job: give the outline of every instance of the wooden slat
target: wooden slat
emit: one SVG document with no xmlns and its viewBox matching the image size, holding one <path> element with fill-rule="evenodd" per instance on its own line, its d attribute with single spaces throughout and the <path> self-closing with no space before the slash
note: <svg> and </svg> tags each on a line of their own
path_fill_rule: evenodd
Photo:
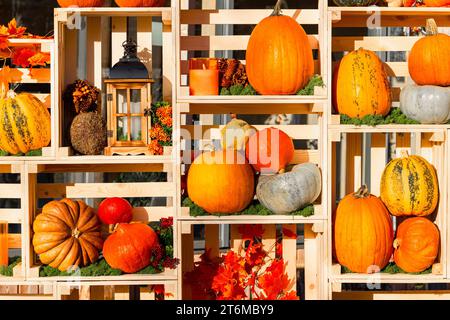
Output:
<svg viewBox="0 0 450 320">
<path fill-rule="evenodd" d="M 93 85 L 99 88 L 102 88 L 102 41 L 101 43 L 102 35 L 102 17 L 87 17 L 87 42 L 86 55 L 87 59 L 86 64 L 86 80 Z"/>
<path fill-rule="evenodd" d="M 20 223 L 22 220 L 23 213 L 23 209 L 17 209 L 5 208 L 1 208 L 0 211 L 0 221 L 6 221 L 9 223 Z"/>
<path fill-rule="evenodd" d="M 144 222 L 153 221 L 157 221 L 161 219 L 162 218 L 167 218 L 171 216 L 174 216 L 175 208 L 171 207 L 137 207 L 133 208 L 133 221 L 140 221 Z"/>
<path fill-rule="evenodd" d="M 270 9 L 228 9 L 208 10 L 193 9 L 189 10 L 181 10 L 180 15 L 180 24 L 211 24 L 215 25 L 224 24 L 228 24 L 251 25 L 256 24 L 266 17 L 268 17 L 274 11 Z M 317 24 L 319 20 L 319 11 L 315 9 L 291 9 L 282 11 L 283 14 L 294 18 L 299 24 Z"/>
<path fill-rule="evenodd" d="M 9 198 L 16 199 L 21 197 L 22 193 L 22 186 L 19 184 L 0 184 L 0 194 L 2 198 Z"/>
<path fill-rule="evenodd" d="M 211 257 L 218 257 L 219 255 L 219 225 L 205 225 L 205 249 L 210 249 L 211 251 Z"/>
<path fill-rule="evenodd" d="M 180 36 L 180 50 L 199 51 L 209 51 L 232 50 L 246 50 L 250 35 L 232 35 L 230 36 Z M 308 35 L 308 39 L 311 46 L 313 50 L 319 48 L 319 43 L 317 35 Z"/>
<path fill-rule="evenodd" d="M 297 281 L 296 272 L 296 268 L 297 252 L 296 248 L 297 238 L 296 239 L 297 231 L 297 225 L 293 224 L 289 225 L 282 225 L 283 238 L 282 241 L 282 247 L 283 259 L 286 264 L 286 268 L 285 271 L 291 281 L 291 285 L 288 290 L 296 289 L 296 279 Z M 286 234 L 286 232 L 294 234 L 296 236 L 290 237 Z"/>
<path fill-rule="evenodd" d="M 68 186 L 72 186 L 75 184 L 71 183 L 39 183 L 37 186 L 36 195 L 38 199 L 58 199 L 65 198 L 66 196 L 66 189 Z"/>
<path fill-rule="evenodd" d="M 11 249 L 18 249 L 22 248 L 22 239 L 21 234 L 8 234 L 8 248 Z"/>
<path fill-rule="evenodd" d="M 450 300 L 450 291 L 446 290 L 407 290 L 403 291 L 348 291 L 336 292 L 332 295 L 333 300 Z"/>
<path fill-rule="evenodd" d="M 347 37 L 333 37 L 332 42 L 332 52 L 349 51 L 355 50 L 361 47 L 368 50 L 377 51 L 410 51 L 414 43 L 421 37 L 413 36 L 408 37 L 404 36 L 349 36 Z"/>
<path fill-rule="evenodd" d="M 123 55 L 123 50 L 122 43 L 127 40 L 127 18 L 123 16 L 121 17 L 112 17 L 112 23 L 111 30 L 112 28 L 111 39 L 111 66 L 115 65 Z"/>
<path fill-rule="evenodd" d="M 143 182 L 141 183 L 76 183 L 72 186 L 68 186 L 66 189 L 66 196 L 69 198 L 105 198 L 113 195 L 117 197 L 171 197 L 174 193 L 174 187 L 172 183 L 164 182 Z"/>
<path fill-rule="evenodd" d="M 294 153 L 294 157 L 292 161 L 291 160 L 291 164 L 297 164 L 301 163 L 310 162 L 320 165 L 321 163 L 320 154 L 318 150 L 295 150 Z"/>
<path fill-rule="evenodd" d="M 143 63 L 146 67 L 150 75 L 152 74 L 152 20 L 147 17 L 137 17 L 137 36 L 138 52 L 138 56 Z"/>
</svg>

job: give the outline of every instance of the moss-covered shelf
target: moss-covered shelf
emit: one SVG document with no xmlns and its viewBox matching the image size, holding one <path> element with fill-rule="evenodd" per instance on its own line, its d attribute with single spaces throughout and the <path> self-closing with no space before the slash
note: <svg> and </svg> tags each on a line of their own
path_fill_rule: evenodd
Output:
<svg viewBox="0 0 450 320">
<path fill-rule="evenodd" d="M 384 268 L 380 271 L 380 273 L 389 274 L 399 274 L 420 275 L 428 275 L 432 273 L 432 267 L 429 268 L 421 272 L 413 273 L 409 273 L 403 270 L 399 267 L 393 262 L 391 262 Z M 341 270 L 342 274 L 353 274 L 353 272 L 349 269 L 343 266 L 341 266 Z"/>
<path fill-rule="evenodd" d="M 13 276 L 13 271 L 14 267 L 18 265 L 21 261 L 21 258 L 19 257 L 11 257 L 13 258 L 9 258 L 8 265 L 6 266 L 0 266 L 0 276 L 11 277 Z"/>
<path fill-rule="evenodd" d="M 206 221 L 225 222 L 242 223 L 248 221 L 254 223 L 254 222 L 263 223 L 290 223 L 295 222 L 299 223 L 303 222 L 308 223 L 312 223 L 325 219 L 321 214 L 321 205 L 316 205 L 310 204 L 294 212 L 282 215 L 280 214 L 275 214 L 263 206 L 259 201 L 255 200 L 243 211 L 231 214 L 209 213 L 204 210 L 193 202 L 190 198 L 187 197 L 182 200 L 182 215 L 177 219 L 187 221 Z"/>
</svg>

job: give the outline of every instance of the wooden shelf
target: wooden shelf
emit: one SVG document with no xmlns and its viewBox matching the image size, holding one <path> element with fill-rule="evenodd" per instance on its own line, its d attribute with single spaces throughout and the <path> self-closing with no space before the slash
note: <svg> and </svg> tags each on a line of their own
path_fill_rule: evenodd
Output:
<svg viewBox="0 0 450 320">
<path fill-rule="evenodd" d="M 145 7 L 140 8 L 132 7 L 123 8 L 115 7 L 71 7 L 69 8 L 55 8 L 55 15 L 58 15 L 66 13 L 71 14 L 78 13 L 84 16 L 120 16 L 124 17 L 129 16 L 162 16 L 173 12 L 171 7 Z"/>
<path fill-rule="evenodd" d="M 445 279 L 443 275 L 435 275 L 431 274 L 421 275 L 416 275 L 399 273 L 395 274 L 376 273 L 374 274 L 348 274 L 336 275 L 330 276 L 330 282 L 333 283 L 343 284 L 344 283 L 366 283 L 370 284 L 383 283 L 446 283 L 450 282 L 450 279 Z"/>
</svg>

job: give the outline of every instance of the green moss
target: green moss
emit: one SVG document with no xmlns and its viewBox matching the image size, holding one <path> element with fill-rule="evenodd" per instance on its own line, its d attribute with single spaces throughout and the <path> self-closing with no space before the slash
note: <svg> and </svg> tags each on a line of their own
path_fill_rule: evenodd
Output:
<svg viewBox="0 0 450 320">
<path fill-rule="evenodd" d="M 314 95 L 314 88 L 317 87 L 324 87 L 324 85 L 322 77 L 319 75 L 314 75 L 310 80 L 306 86 L 304 88 L 297 92 L 297 95 Z"/>
<path fill-rule="evenodd" d="M 21 262 L 21 258 L 19 257 L 11 257 L 13 258 L 9 258 L 8 265 L 9 266 L 0 266 L 0 275 L 10 277 L 14 276 L 13 275 L 13 268 Z"/>
<path fill-rule="evenodd" d="M 42 156 L 42 149 L 38 149 L 36 150 L 32 150 L 26 153 L 20 153 L 13 155 L 5 151 L 1 150 L 0 151 L 0 156 Z"/>
<path fill-rule="evenodd" d="M 220 95 L 257 95 L 257 93 L 250 84 L 249 84 L 244 87 L 243 85 L 237 84 L 239 85 L 233 85 L 228 88 L 222 88 L 220 92 Z"/>
<path fill-rule="evenodd" d="M 390 263 L 384 268 L 380 271 L 381 273 L 392 274 L 404 273 L 414 275 L 429 274 L 433 271 L 431 267 L 421 272 L 415 273 L 410 273 L 406 272 L 399 267 L 394 263 L 392 263 L 394 262 Z M 344 273 L 353 273 L 351 270 L 346 267 L 342 266 L 341 267 L 341 272 Z"/>
<path fill-rule="evenodd" d="M 235 213 L 232 215 L 262 215 L 260 216 L 274 215 L 274 213 L 272 212 L 257 201 L 253 201 L 251 205 L 241 212 Z M 190 198 L 185 198 L 181 204 L 185 207 L 190 207 L 190 215 L 194 217 L 201 216 L 208 216 L 212 215 L 219 216 L 224 215 L 219 213 L 211 213 L 213 214 L 208 213 L 203 209 L 194 203 L 192 201 Z M 306 217 L 314 215 L 314 206 L 311 204 L 289 214 L 290 215 L 296 215 Z"/>
<path fill-rule="evenodd" d="M 364 125 L 373 126 L 391 124 L 420 124 L 419 122 L 411 119 L 407 117 L 403 114 L 399 108 L 392 108 L 389 114 L 384 117 L 380 115 L 365 115 L 362 119 L 356 118 L 351 118 L 346 115 L 340 115 L 341 124 L 346 124 L 359 126 Z"/>
</svg>

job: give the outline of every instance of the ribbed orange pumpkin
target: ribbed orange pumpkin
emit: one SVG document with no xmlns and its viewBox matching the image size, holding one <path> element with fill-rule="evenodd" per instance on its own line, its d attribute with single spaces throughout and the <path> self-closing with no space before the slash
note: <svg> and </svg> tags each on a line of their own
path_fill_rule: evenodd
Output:
<svg viewBox="0 0 450 320">
<path fill-rule="evenodd" d="M 237 151 L 232 149 L 225 149 L 227 150 L 205 152 L 198 156 L 189 168 L 187 180 L 187 187 L 189 196 L 192 201 L 209 213 L 226 213 L 228 214 L 240 212 L 248 206 L 253 198 L 255 190 L 254 172 L 243 155 Z"/>
<path fill-rule="evenodd" d="M 345 55 L 335 69 L 333 77 L 333 95 L 334 107 L 340 114 L 344 114 L 352 118 L 361 118 L 367 115 L 385 115 L 389 113 L 391 106 L 391 92 L 389 82 L 382 62 L 374 52 L 360 48 Z"/>
<path fill-rule="evenodd" d="M 104 0 L 57 0 L 58 3 L 62 8 L 74 6 L 81 7 L 102 7 L 104 3 Z"/>
<path fill-rule="evenodd" d="M 436 24 L 433 19 L 427 19 L 426 28 L 427 32 L 427 36 L 423 37 L 417 41 L 412 48 L 408 58 L 408 65 L 411 78 L 419 85 L 427 85 L 450 86 L 450 36 L 442 33 L 438 33 Z"/>
<path fill-rule="evenodd" d="M 154 230 L 148 225 L 141 223 L 134 223 L 130 224 L 124 223 L 120 223 L 115 230 L 106 240 L 103 247 L 103 255 L 106 261 L 112 268 L 119 269 L 127 273 L 134 273 L 148 266 L 151 261 L 152 250 L 158 243 L 158 237 Z"/>
<path fill-rule="evenodd" d="M 426 218 L 420 217 L 413 217 L 405 220 L 398 226 L 396 238 L 394 241 L 394 261 L 401 269 L 407 272 L 422 272 L 431 266 L 434 262 L 438 254 L 440 238 L 439 231 L 436 225 Z"/>
<path fill-rule="evenodd" d="M 306 85 L 313 74 L 314 70 L 312 51 L 307 35 L 301 26 L 292 18 L 288 16 L 284 16 L 280 14 L 281 0 L 278 0 L 272 15 L 263 19 L 255 28 L 252 33 L 249 40 L 246 53 L 246 69 L 248 77 L 250 83 L 257 92 L 264 95 L 287 94 L 295 94 Z"/>
<path fill-rule="evenodd" d="M 378 271 L 382 269 L 387 265 L 392 254 L 393 230 L 391 218 L 385 206 L 379 198 L 369 193 L 366 186 L 362 186 L 357 192 L 345 196 L 338 205 L 334 219 L 334 241 L 336 257 L 339 263 L 354 272 L 363 273 L 370 273 Z"/>
<path fill-rule="evenodd" d="M 120 7 L 160 7 L 164 6 L 165 2 L 165 0 L 115 0 L 116 4 Z"/>
</svg>

